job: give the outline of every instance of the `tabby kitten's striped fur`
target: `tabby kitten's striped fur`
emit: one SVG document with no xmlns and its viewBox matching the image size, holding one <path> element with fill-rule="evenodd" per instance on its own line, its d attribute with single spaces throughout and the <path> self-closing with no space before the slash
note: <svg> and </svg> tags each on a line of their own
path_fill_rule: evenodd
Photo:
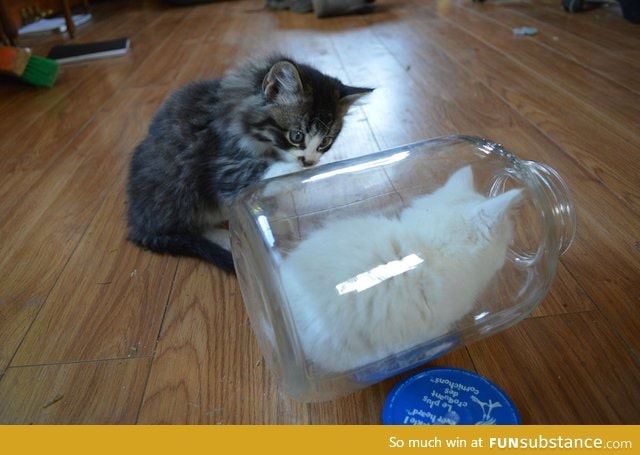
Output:
<svg viewBox="0 0 640 455">
<path fill-rule="evenodd" d="M 227 271 L 233 270 L 233 263 L 229 248 L 228 232 L 219 229 L 218 225 L 226 220 L 227 209 L 239 192 L 261 179 L 315 164 L 332 145 L 342 126 L 343 117 L 354 99 L 372 89 L 347 86 L 309 66 L 281 56 L 252 61 L 229 72 L 218 79 L 194 82 L 175 92 L 158 111 L 150 125 L 148 135 L 135 149 L 130 165 L 128 185 L 128 220 L 130 241 L 155 252 L 199 257 Z"/>
</svg>

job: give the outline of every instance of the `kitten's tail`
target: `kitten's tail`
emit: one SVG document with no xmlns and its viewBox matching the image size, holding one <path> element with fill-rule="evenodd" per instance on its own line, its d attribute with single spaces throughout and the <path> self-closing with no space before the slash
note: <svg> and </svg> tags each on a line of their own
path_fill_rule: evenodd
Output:
<svg viewBox="0 0 640 455">
<path fill-rule="evenodd" d="M 177 256 L 186 256 L 199 258 L 211 263 L 226 272 L 234 272 L 234 265 L 232 256 L 230 252 L 219 245 L 199 235 L 181 234 L 173 235 L 159 235 L 151 237 L 146 237 L 142 239 L 130 237 L 130 240 L 142 247 L 157 253 L 162 253 Z"/>
</svg>

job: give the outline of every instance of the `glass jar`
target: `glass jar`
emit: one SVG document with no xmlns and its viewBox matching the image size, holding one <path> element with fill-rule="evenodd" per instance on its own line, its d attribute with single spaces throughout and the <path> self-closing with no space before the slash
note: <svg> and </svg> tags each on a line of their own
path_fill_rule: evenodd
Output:
<svg viewBox="0 0 640 455">
<path fill-rule="evenodd" d="M 543 163 L 521 160 L 497 143 L 471 136 L 450 136 L 428 140 L 263 181 L 246 192 L 233 205 L 230 216 L 232 250 L 243 298 L 265 361 L 288 395 L 300 401 L 319 401 L 333 399 L 425 363 L 452 350 L 505 329 L 528 316 L 550 289 L 559 256 L 569 248 L 575 236 L 575 214 L 567 187 L 558 173 Z"/>
</svg>

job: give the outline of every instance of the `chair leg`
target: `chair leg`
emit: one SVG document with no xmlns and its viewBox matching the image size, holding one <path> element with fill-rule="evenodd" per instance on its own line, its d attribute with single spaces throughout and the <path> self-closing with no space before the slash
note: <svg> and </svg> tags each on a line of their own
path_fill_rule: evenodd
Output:
<svg viewBox="0 0 640 455">
<path fill-rule="evenodd" d="M 71 38 L 74 38 L 75 34 L 75 26 L 71 12 L 70 3 L 69 5 L 69 0 L 62 0 L 63 4 L 63 11 L 67 27 L 67 30 Z"/>
<path fill-rule="evenodd" d="M 14 44 L 8 35 L 5 31 L 4 26 L 1 20 L 0 21 L 0 39 L 3 45 L 10 46 Z"/>
</svg>

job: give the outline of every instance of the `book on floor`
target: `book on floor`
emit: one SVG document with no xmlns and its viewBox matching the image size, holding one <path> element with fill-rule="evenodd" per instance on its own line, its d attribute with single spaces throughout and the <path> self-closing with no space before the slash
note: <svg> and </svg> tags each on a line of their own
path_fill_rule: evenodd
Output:
<svg viewBox="0 0 640 455">
<path fill-rule="evenodd" d="M 76 44 L 56 45 L 49 52 L 47 57 L 55 60 L 61 63 L 75 62 L 93 59 L 112 57 L 126 54 L 130 47 L 130 42 L 129 38 L 113 39 L 115 40 Z"/>
</svg>

